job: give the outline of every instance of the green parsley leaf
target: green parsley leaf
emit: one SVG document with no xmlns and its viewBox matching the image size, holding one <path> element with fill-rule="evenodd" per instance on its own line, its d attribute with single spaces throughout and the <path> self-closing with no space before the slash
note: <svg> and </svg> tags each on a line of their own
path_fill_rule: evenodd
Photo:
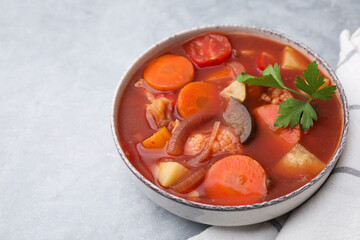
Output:
<svg viewBox="0 0 360 240">
<path fill-rule="evenodd" d="M 301 92 L 289 88 L 285 86 L 281 78 L 280 67 L 276 62 L 274 66 L 270 65 L 263 71 L 263 77 L 255 77 L 245 73 L 244 72 L 236 78 L 240 82 L 246 82 L 255 85 L 285 89 L 306 99 L 306 102 L 298 99 L 290 98 L 282 102 L 279 109 L 278 116 L 274 124 L 275 127 L 288 127 L 292 128 L 300 124 L 303 130 L 307 130 L 312 126 L 317 119 L 317 115 L 310 103 L 313 99 L 319 99 L 329 101 L 336 90 L 336 86 L 333 85 L 320 88 L 325 83 L 323 74 L 319 76 L 320 72 L 316 61 L 311 62 L 303 72 L 303 79 L 299 76 L 296 77 L 295 85 Z M 309 94 L 307 95 L 303 94 L 302 92 Z"/>
<path fill-rule="evenodd" d="M 236 78 L 240 82 L 245 82 L 249 83 L 253 85 L 259 85 L 268 87 L 283 88 L 285 87 L 280 74 L 280 67 L 276 62 L 274 66 L 270 65 L 263 71 L 263 76 L 261 77 L 255 77 L 243 72 L 243 73 Z"/>
<path fill-rule="evenodd" d="M 275 62 L 274 67 L 271 65 L 270 65 L 263 71 L 263 75 L 271 75 L 281 87 L 284 87 L 284 84 L 281 78 L 280 70 L 280 66 L 276 63 Z"/>
<path fill-rule="evenodd" d="M 337 86 L 332 85 L 330 86 L 326 86 L 316 92 L 311 96 L 314 98 L 329 101 L 331 98 L 334 93 L 335 95 L 336 87 Z"/>
<path fill-rule="evenodd" d="M 306 70 L 305 69 L 303 75 L 305 79 L 306 80 L 303 79 L 299 76 L 296 77 L 296 81 L 295 86 L 308 94 L 309 94 L 312 98 L 314 93 L 325 83 L 323 75 L 319 76 L 320 72 L 317 65 L 316 61 L 313 61 L 313 62 L 309 64 Z"/>
<path fill-rule="evenodd" d="M 317 120 L 317 116 L 315 111 L 311 105 L 309 101 L 302 101 L 294 98 L 290 98 L 280 104 L 280 108 L 278 113 L 280 114 L 276 119 L 274 126 L 279 127 L 286 127 L 290 125 L 290 129 L 294 127 L 300 123 L 303 129 L 306 130 L 313 126 L 313 120 Z"/>
</svg>

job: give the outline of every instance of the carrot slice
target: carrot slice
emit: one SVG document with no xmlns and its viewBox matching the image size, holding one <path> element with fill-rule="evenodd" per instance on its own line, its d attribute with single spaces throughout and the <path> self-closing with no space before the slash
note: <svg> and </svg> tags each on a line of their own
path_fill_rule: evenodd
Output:
<svg viewBox="0 0 360 240">
<path fill-rule="evenodd" d="M 182 56 L 174 55 L 170 54 L 166 54 L 156 59 L 148 65 L 144 72 L 143 77 L 146 82 L 152 87 L 157 90 L 161 90 L 165 91 L 172 90 L 176 90 L 181 88 L 193 80 L 194 76 L 194 67 L 190 60 Z"/>
<path fill-rule="evenodd" d="M 234 75 L 232 71 L 228 69 L 224 69 L 211 75 L 206 80 L 206 81 L 211 82 L 221 82 L 229 80 L 233 80 L 235 76 Z"/>
<path fill-rule="evenodd" d="M 186 85 L 179 93 L 177 103 L 177 107 L 178 111 L 183 118 L 186 118 L 192 115 L 197 113 L 204 112 L 216 113 L 220 112 L 221 108 L 224 103 L 222 98 L 219 94 L 219 91 L 216 86 L 210 83 L 202 82 L 193 82 Z"/>
<path fill-rule="evenodd" d="M 266 194 L 267 190 L 266 185 L 266 173 L 262 166 L 255 160 L 250 157 L 243 155 L 232 155 L 219 160 L 211 167 L 204 181 L 205 188 L 207 194 L 215 204 L 226 205 L 243 205 L 256 203 L 261 201 Z"/>
<path fill-rule="evenodd" d="M 256 118 L 265 122 L 271 130 L 288 142 L 295 145 L 300 140 L 301 132 L 300 128 L 301 127 L 297 126 L 292 129 L 288 128 L 278 128 L 274 126 L 274 124 L 275 120 L 278 115 L 279 107 L 279 105 L 269 104 L 271 105 L 264 105 L 255 109 L 254 112 Z"/>
</svg>

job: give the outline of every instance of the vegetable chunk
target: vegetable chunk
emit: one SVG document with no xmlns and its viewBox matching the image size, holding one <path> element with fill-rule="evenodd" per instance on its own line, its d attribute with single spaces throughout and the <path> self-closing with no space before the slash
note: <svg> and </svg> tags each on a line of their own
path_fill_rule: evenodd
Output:
<svg viewBox="0 0 360 240">
<path fill-rule="evenodd" d="M 146 109 L 146 117 L 148 121 L 148 122 L 153 129 L 155 129 L 166 126 L 172 121 L 172 117 L 171 116 L 173 109 L 172 105 L 170 100 L 164 97 L 160 97 L 162 98 L 154 99 L 151 104 L 147 104 Z"/>
<path fill-rule="evenodd" d="M 326 165 L 313 154 L 300 144 L 296 144 L 294 148 L 283 157 L 275 166 L 274 171 L 280 175 L 290 178 L 296 179 L 300 179 L 304 177 L 314 177 L 324 169 Z"/>
<path fill-rule="evenodd" d="M 269 64 L 273 65 L 276 61 L 275 57 L 270 54 L 266 52 L 262 52 L 258 57 L 257 60 L 257 64 L 258 68 L 262 71 L 267 68 Z"/>
<path fill-rule="evenodd" d="M 165 91 L 172 90 L 177 90 L 181 88 L 193 80 L 194 76 L 194 67 L 190 60 L 182 56 L 174 55 L 170 54 L 166 54 L 156 59 L 148 65 L 144 72 L 143 77 L 146 82 L 153 88 L 157 90 Z"/>
<path fill-rule="evenodd" d="M 294 128 L 293 129 L 287 128 L 278 128 L 274 126 L 274 122 L 276 121 L 276 117 L 280 114 L 278 114 L 279 109 L 279 105 L 270 104 L 268 105 L 264 105 L 257 108 L 254 111 L 255 117 L 259 120 L 257 121 L 262 121 L 266 123 L 269 128 L 275 133 L 285 140 L 287 142 L 294 145 L 298 142 L 299 142 L 301 135 L 301 131 L 299 126 L 298 125 Z"/>
<path fill-rule="evenodd" d="M 234 60 L 230 59 L 232 60 L 229 60 L 225 62 L 225 66 L 232 71 L 235 75 L 236 76 L 240 75 L 243 72 L 245 72 L 245 68 L 243 64 L 242 64 L 238 61 Z"/>
<path fill-rule="evenodd" d="M 235 78 L 235 77 L 234 73 L 230 70 L 229 69 L 225 69 L 209 76 L 206 80 L 206 81 L 211 83 L 212 82 L 214 83 L 219 82 L 230 81 Z"/>
<path fill-rule="evenodd" d="M 306 69 L 307 65 L 307 61 L 306 60 L 303 56 L 296 52 L 296 50 L 289 46 L 286 46 L 283 51 L 282 54 L 282 62 L 281 67 L 283 68 L 287 68 L 299 70 L 303 70 Z"/>
<path fill-rule="evenodd" d="M 245 83 L 241 83 L 235 80 L 228 86 L 220 92 L 220 95 L 227 98 L 232 97 L 242 102 L 245 100 L 246 96 L 246 88 Z"/>
<path fill-rule="evenodd" d="M 222 104 L 222 98 L 219 94 L 219 91 L 215 84 L 208 83 L 204 82 L 193 82 L 186 85 L 179 93 L 177 103 L 177 107 L 178 111 L 183 118 L 186 118 L 197 113 L 202 113 L 207 112 L 216 113 L 220 112 Z"/>
<path fill-rule="evenodd" d="M 255 128 L 255 122 L 252 116 L 246 107 L 239 101 L 232 97 L 230 97 L 227 108 L 223 114 L 223 117 L 228 124 L 232 126 L 235 131 L 235 133 L 239 135 L 241 143 L 243 143 L 249 140 L 252 136 L 254 132 Z"/>
<path fill-rule="evenodd" d="M 171 187 L 175 192 L 179 192 L 182 193 L 190 191 L 195 186 L 199 184 L 206 174 L 206 170 L 203 168 L 201 168 L 195 172 L 188 177 L 183 181 Z"/>
<path fill-rule="evenodd" d="M 209 33 L 194 39 L 189 42 L 184 46 L 187 53 L 192 60 L 200 67 L 214 66 L 222 63 L 231 56 L 232 47 L 229 41 L 226 36 L 219 34 L 213 33 Z"/>
<path fill-rule="evenodd" d="M 165 146 L 167 141 L 170 139 L 171 135 L 167 128 L 165 127 L 163 127 L 155 133 L 150 137 L 143 141 L 142 144 L 145 148 L 161 148 Z"/>
<path fill-rule="evenodd" d="M 216 204 L 227 205 L 241 205 L 257 203 L 261 201 L 267 192 L 266 183 L 266 173 L 262 166 L 255 160 L 250 157 L 243 155 L 232 155 L 224 158 L 216 162 L 209 170 L 204 182 L 206 191 L 209 196 Z"/>
<path fill-rule="evenodd" d="M 187 168 L 176 162 L 160 162 L 159 165 L 159 171 L 158 180 L 161 185 L 166 188 L 171 186 L 179 182 L 185 178 L 189 173 L 190 172 Z"/>
</svg>

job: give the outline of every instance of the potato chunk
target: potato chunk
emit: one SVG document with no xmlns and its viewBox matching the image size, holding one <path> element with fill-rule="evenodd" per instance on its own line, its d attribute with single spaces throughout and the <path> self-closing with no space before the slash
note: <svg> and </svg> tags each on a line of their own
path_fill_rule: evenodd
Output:
<svg viewBox="0 0 360 240">
<path fill-rule="evenodd" d="M 303 70 L 306 69 L 307 65 L 307 61 L 304 56 L 303 56 L 290 46 L 286 46 L 282 52 L 282 62 L 281 67 L 283 68 L 287 68 L 299 70 Z"/>
<path fill-rule="evenodd" d="M 233 97 L 241 102 L 242 102 L 245 100 L 246 96 L 246 87 L 245 83 L 241 83 L 236 80 L 234 80 L 230 85 L 221 91 L 220 95 L 228 98 Z"/>
<path fill-rule="evenodd" d="M 176 162 L 160 162 L 159 167 L 158 182 L 164 187 L 169 187 L 179 182 L 185 178 L 189 173 L 190 172 L 187 168 Z"/>
<path fill-rule="evenodd" d="M 300 144 L 296 144 L 275 166 L 274 171 L 280 175 L 290 178 L 296 179 L 300 179 L 304 177 L 315 177 L 319 173 L 325 168 L 326 164 L 324 163 L 313 154 Z"/>
</svg>

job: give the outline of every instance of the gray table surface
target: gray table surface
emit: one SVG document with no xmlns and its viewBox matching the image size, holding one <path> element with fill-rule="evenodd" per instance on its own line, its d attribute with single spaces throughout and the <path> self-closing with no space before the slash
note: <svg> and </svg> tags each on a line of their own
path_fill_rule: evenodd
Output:
<svg viewBox="0 0 360 240">
<path fill-rule="evenodd" d="M 167 212 L 151 202 L 135 187 L 128 170 L 117 154 L 110 131 L 110 107 L 115 88 L 127 67 L 145 50 L 158 41 L 174 33 L 198 26 L 209 24 L 244 24 L 264 27 L 283 32 L 303 42 L 322 56 L 332 67 L 336 69 L 339 47 L 337 38 L 343 29 L 356 30 L 360 25 L 360 2 L 356 0 L 272 1 L 229 1 L 225 0 L 181 1 L 128 1 L 72 0 L 58 1 L 54 0 L 12 1 L 0 0 L 0 222 L 0 239 L 186 239 L 204 230 L 207 226 L 187 221 Z"/>
</svg>

